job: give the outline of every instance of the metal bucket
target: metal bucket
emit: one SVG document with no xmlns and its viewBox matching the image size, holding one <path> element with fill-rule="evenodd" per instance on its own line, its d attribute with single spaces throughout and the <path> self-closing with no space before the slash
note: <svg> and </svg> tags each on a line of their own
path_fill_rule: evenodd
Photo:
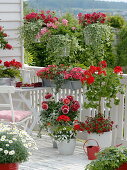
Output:
<svg viewBox="0 0 127 170">
<path fill-rule="evenodd" d="M 0 78 L 0 86 L 11 86 L 12 80 L 11 78 Z"/>
</svg>

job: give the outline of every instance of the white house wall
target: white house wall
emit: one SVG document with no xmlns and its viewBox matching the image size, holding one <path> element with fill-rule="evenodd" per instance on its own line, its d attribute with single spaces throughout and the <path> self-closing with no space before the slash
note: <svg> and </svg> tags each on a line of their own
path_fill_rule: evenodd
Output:
<svg viewBox="0 0 127 170">
<path fill-rule="evenodd" d="M 23 0 L 0 0 L 0 26 L 3 26 L 5 31 L 9 36 L 7 38 L 8 42 L 13 46 L 13 50 L 1 50 L 0 48 L 0 59 L 4 60 L 2 61 L 8 60 L 12 60 L 10 59 L 14 58 L 19 61 L 23 63 L 23 48 L 20 42 L 19 37 L 19 33 L 18 28 L 22 25 L 23 9 Z"/>
</svg>

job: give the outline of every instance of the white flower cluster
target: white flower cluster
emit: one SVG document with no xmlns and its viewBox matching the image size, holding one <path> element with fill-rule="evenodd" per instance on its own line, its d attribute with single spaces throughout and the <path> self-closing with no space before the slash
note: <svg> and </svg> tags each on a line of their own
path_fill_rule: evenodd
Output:
<svg viewBox="0 0 127 170">
<path fill-rule="evenodd" d="M 6 135 L 3 135 L 2 137 L 1 135 L 0 142 L 5 142 L 5 141 L 9 143 L 6 143 L 5 147 L 6 145 L 9 149 L 10 144 L 12 144 L 14 140 L 15 141 L 18 139 L 14 138 L 11 140 L 8 139 Z M 7 154 L 9 155 L 13 155 L 16 153 L 14 152 L 16 151 L 12 150 L 7 149 L 9 150 L 5 149 L 4 151 L 4 148 L 0 148 L 0 153 L 2 150 L 4 154 L 7 155 Z"/>
<path fill-rule="evenodd" d="M 31 151 L 32 150 L 37 149 L 37 148 L 36 144 L 34 140 L 28 133 L 23 130 L 19 129 L 14 125 L 11 125 L 0 123 L 0 133 L 6 132 L 8 134 L 13 134 L 15 137 L 11 140 L 6 139 L 6 137 L 4 134 L 1 138 L 0 141 L 6 141 L 4 140 L 8 141 L 8 145 L 12 143 L 18 139 L 15 138 L 19 137 L 26 148 Z M 10 152 L 10 154 L 13 154 L 13 152 Z M 6 152 L 7 154 L 7 151 Z"/>
</svg>

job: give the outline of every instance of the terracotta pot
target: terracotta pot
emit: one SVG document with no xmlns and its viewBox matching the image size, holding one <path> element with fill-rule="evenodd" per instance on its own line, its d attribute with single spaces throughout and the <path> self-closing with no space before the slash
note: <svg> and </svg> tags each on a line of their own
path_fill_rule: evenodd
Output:
<svg viewBox="0 0 127 170">
<path fill-rule="evenodd" d="M 4 164 L 0 164 L 0 170 L 18 170 L 19 166 L 19 164 L 17 163 L 2 163 Z"/>
<path fill-rule="evenodd" d="M 115 170 L 127 170 L 127 163 L 123 163 L 118 169 Z"/>
</svg>

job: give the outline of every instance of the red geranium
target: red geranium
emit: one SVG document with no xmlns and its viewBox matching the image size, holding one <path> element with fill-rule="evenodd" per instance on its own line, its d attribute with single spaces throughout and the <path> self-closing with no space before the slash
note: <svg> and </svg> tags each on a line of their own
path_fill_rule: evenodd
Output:
<svg viewBox="0 0 127 170">
<path fill-rule="evenodd" d="M 66 121 L 71 121 L 70 117 L 69 117 L 65 115 L 61 115 L 55 120 L 59 121 L 63 121 L 68 122 Z"/>
<path fill-rule="evenodd" d="M 114 72 L 117 73 L 122 73 L 123 72 L 121 67 L 120 66 L 116 66 L 114 69 Z"/>
</svg>

